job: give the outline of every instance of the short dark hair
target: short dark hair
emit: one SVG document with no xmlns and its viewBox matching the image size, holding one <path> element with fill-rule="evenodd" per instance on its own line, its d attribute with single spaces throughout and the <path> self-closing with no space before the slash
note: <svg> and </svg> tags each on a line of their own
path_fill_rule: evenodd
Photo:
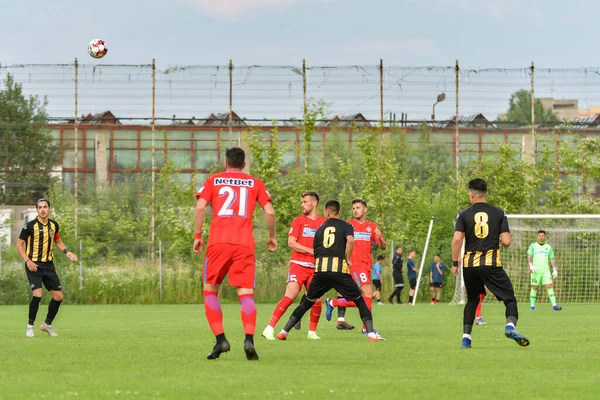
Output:
<svg viewBox="0 0 600 400">
<path fill-rule="evenodd" d="M 332 199 L 333 200 L 328 200 L 325 204 L 324 208 L 329 210 L 335 215 L 339 215 L 340 209 L 341 209 L 339 201 Z"/>
<path fill-rule="evenodd" d="M 365 207 L 367 207 L 367 202 L 362 199 L 357 198 L 357 199 L 352 200 L 352 205 L 357 204 L 355 203 L 360 203 Z"/>
<path fill-rule="evenodd" d="M 411 254 L 409 253 L 415 252 L 416 254 L 416 250 L 414 249 L 410 249 L 408 253 Z"/>
<path fill-rule="evenodd" d="M 233 147 L 226 150 L 226 160 L 229 167 L 236 168 L 243 168 L 245 161 L 245 154 L 244 150 L 238 147 Z"/>
<path fill-rule="evenodd" d="M 546 235 L 546 231 L 542 229 L 540 229 L 539 231 L 538 229 L 538 234 L 540 233 L 544 233 L 542 234 Z"/>
<path fill-rule="evenodd" d="M 488 192 L 487 191 L 487 185 L 486 181 L 480 178 L 476 178 L 469 181 L 468 188 L 469 190 L 478 191 L 484 193 Z"/>
<path fill-rule="evenodd" d="M 377 258 L 378 261 L 383 260 L 386 258 L 382 255 L 378 255 Z"/>
<path fill-rule="evenodd" d="M 46 202 L 48 205 L 48 207 L 51 207 L 49 200 L 45 198 L 41 198 L 36 201 L 36 208 L 37 208 L 40 202 Z"/>
<path fill-rule="evenodd" d="M 320 200 L 318 193 L 313 191 L 305 191 L 307 192 L 303 192 L 301 196 L 302 198 L 306 196 L 311 196 L 316 199 L 317 203 L 318 204 Z"/>
<path fill-rule="evenodd" d="M 441 255 L 438 253 L 433 256 L 435 257 L 440 257 L 441 259 Z"/>
<path fill-rule="evenodd" d="M 396 250 L 400 249 L 403 247 L 401 246 L 396 246 Z"/>
</svg>

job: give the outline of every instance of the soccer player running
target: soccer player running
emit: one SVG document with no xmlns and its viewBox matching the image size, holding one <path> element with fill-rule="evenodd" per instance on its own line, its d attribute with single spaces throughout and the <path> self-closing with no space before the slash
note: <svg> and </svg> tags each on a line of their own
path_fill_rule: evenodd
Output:
<svg viewBox="0 0 600 400">
<path fill-rule="evenodd" d="M 53 249 L 55 245 L 60 250 L 72 261 L 78 261 L 77 256 L 68 250 L 61 238 L 59 232 L 59 225 L 56 221 L 49 218 L 51 210 L 50 202 L 43 197 L 36 202 L 37 218 L 25 224 L 22 229 L 17 244 L 17 251 L 25 263 L 25 271 L 32 290 L 32 298 L 29 305 L 29 319 L 26 330 L 26 337 L 34 337 L 34 324 L 42 295 L 42 284 L 51 293 L 52 299 L 49 304 L 46 318 L 39 328 L 44 332 L 53 338 L 59 335 L 54 331 L 52 324 L 58 312 L 63 299 L 62 287 L 53 262 L 54 258 Z"/>
<path fill-rule="evenodd" d="M 374 242 L 382 250 L 386 250 L 387 246 L 386 242 L 378 226 L 373 222 L 366 219 L 367 209 L 367 203 L 361 199 L 356 199 L 352 201 L 352 210 L 354 219 L 347 221 L 354 227 L 354 251 L 352 255 L 352 266 L 350 272 L 359 288 L 370 311 L 372 310 L 373 288 L 371 284 L 372 250 Z M 354 326 L 345 322 L 345 307 L 358 307 L 355 303 L 344 298 L 339 297 L 336 299 L 326 299 L 326 320 L 331 321 L 333 308 L 338 307 L 338 323 L 337 328 L 341 330 L 354 328 Z M 367 332 L 363 325 L 363 334 Z"/>
<path fill-rule="evenodd" d="M 517 332 L 516 327 L 518 316 L 518 308 L 512 284 L 508 276 L 502 267 L 499 247 L 508 248 L 511 243 L 511 238 L 506 214 L 503 210 L 486 203 L 487 183 L 482 179 L 478 178 L 470 181 L 468 187 L 471 206 L 459 212 L 456 222 L 452 245 L 453 274 L 457 276 L 461 261 L 459 260 L 463 239 L 465 239 L 465 252 L 462 262 L 463 274 L 467 295 L 467 302 L 464 309 L 462 348 L 471 348 L 472 339 L 471 334 L 477 306 L 480 300 L 480 295 L 485 293 L 485 285 L 499 300 L 504 302 L 506 309 L 506 319 L 505 336 L 514 340 L 521 346 L 528 346 L 530 342 L 527 338 Z"/>
<path fill-rule="evenodd" d="M 262 331 L 262 336 L 269 340 L 275 340 L 274 327 L 298 295 L 303 285 L 307 290 L 314 275 L 314 258 L 313 243 L 316 230 L 327 220 L 317 214 L 317 208 L 319 201 L 319 195 L 315 192 L 304 192 L 301 196 L 301 204 L 302 214 L 293 220 L 288 235 L 288 245 L 292 250 L 285 294 L 283 298 L 279 301 L 274 310 L 268 326 Z M 322 307 L 321 299 L 317 299 L 312 307 L 310 317 L 310 324 L 308 332 L 308 339 L 320 339 L 316 333 Z"/>
<path fill-rule="evenodd" d="M 285 340 L 292 328 L 313 305 L 316 300 L 333 288 L 345 297 L 355 302 L 367 331 L 369 341 L 385 340 L 373 329 L 372 315 L 358 287 L 350 276 L 351 258 L 354 246 L 354 229 L 350 224 L 339 219 L 340 203 L 336 200 L 330 200 L 325 203 L 324 214 L 327 221 L 317 229 L 314 240 L 315 274 L 308 288 L 306 297 L 294 311 L 281 332 L 276 337 L 280 340 Z"/>
<path fill-rule="evenodd" d="M 534 312 L 538 286 L 545 285 L 548 295 L 548 297 L 551 302 L 554 311 L 558 311 L 563 310 L 561 306 L 557 305 L 556 298 L 553 288 L 553 281 L 558 275 L 555 257 L 552 246 L 546 242 L 546 232 L 539 229 L 537 242 L 531 243 L 527 255 L 531 277 L 530 308 Z M 549 263 L 552 263 L 553 271 L 551 275 L 549 268 Z"/>
<path fill-rule="evenodd" d="M 253 339 L 255 331 L 257 313 L 254 301 L 255 277 L 255 243 L 253 235 L 253 213 L 257 202 L 264 210 L 268 233 L 266 245 L 268 251 L 273 252 L 278 248 L 275 233 L 275 211 L 271 203 L 271 197 L 262 181 L 243 172 L 245 165 L 245 152 L 240 148 L 234 147 L 227 149 L 225 163 L 226 171 L 210 176 L 196 194 L 197 202 L 195 211 L 193 252 L 201 255 L 204 245 L 202 231 L 207 205 L 211 204 L 213 213 L 204 261 L 203 276 L 204 285 L 203 289 L 205 312 L 209 325 L 216 338 L 216 344 L 207 359 L 217 359 L 221 353 L 230 351 L 230 345 L 224 334 L 222 312 L 218 296 L 218 290 L 226 275 L 229 275 L 229 285 L 236 288 L 241 307 L 241 318 L 245 332 L 244 349 L 247 360 L 258 360 Z"/>
</svg>

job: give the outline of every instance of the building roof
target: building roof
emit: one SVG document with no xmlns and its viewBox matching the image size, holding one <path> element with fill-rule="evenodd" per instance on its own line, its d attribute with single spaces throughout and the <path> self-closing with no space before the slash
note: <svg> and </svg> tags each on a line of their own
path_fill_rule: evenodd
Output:
<svg viewBox="0 0 600 400">
<path fill-rule="evenodd" d="M 317 126 L 322 127 L 328 127 L 334 125 L 334 124 L 339 127 L 357 127 L 372 126 L 362 113 L 354 113 L 356 114 L 344 115 L 337 115 L 328 121 L 324 121 L 320 122 Z"/>
<path fill-rule="evenodd" d="M 100 113 L 92 114 L 91 113 L 84 117 L 80 122 L 80 124 L 93 125 L 107 124 L 116 125 L 121 125 L 121 123 L 112 112 L 108 110 Z"/>
<path fill-rule="evenodd" d="M 495 125 L 488 120 L 484 115 L 480 113 L 467 116 L 459 116 L 458 120 L 459 122 L 459 128 L 480 127 L 484 127 L 495 128 Z M 449 120 L 436 122 L 433 125 L 434 128 L 446 128 L 455 127 L 455 123 L 456 117 L 454 117 Z"/>
<path fill-rule="evenodd" d="M 572 129 L 585 129 L 597 127 L 600 123 L 600 114 L 596 114 L 588 117 L 582 117 L 578 118 L 571 122 L 562 126 L 569 127 Z"/>
<path fill-rule="evenodd" d="M 211 113 L 205 120 L 201 125 L 204 126 L 229 126 L 229 112 L 225 113 Z M 232 126 L 247 126 L 246 122 L 239 117 L 235 112 L 232 112 Z"/>
</svg>

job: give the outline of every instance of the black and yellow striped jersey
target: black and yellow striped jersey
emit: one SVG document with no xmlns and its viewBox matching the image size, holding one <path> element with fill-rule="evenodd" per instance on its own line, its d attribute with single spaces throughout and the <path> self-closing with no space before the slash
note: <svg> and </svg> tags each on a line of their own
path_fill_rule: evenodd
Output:
<svg viewBox="0 0 600 400">
<path fill-rule="evenodd" d="M 349 274 L 349 267 L 345 259 L 345 254 L 347 239 L 348 236 L 353 237 L 354 233 L 354 228 L 349 223 L 335 218 L 331 218 L 321 225 L 316 231 L 313 244 L 315 260 L 315 273 L 326 272 L 336 272 Z"/>
<path fill-rule="evenodd" d="M 49 218 L 47 224 L 43 224 L 37 217 L 23 226 L 19 238 L 25 241 L 26 245 L 26 252 L 28 257 L 35 262 L 50 262 L 54 259 L 53 251 L 54 241 L 58 238 L 59 226 L 57 222 Z"/>
<path fill-rule="evenodd" d="M 475 203 L 458 214 L 455 227 L 455 231 L 465 233 L 465 253 L 463 259 L 463 267 L 481 267 L 485 266 L 494 267 L 501 267 L 502 265 L 499 248 L 500 234 L 510 232 L 506 214 L 502 209 L 492 206 L 486 203 Z"/>
</svg>

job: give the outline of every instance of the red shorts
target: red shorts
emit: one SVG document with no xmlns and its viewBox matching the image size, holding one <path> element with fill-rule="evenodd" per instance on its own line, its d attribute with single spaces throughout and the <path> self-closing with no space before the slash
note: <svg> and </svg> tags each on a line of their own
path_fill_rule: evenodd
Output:
<svg viewBox="0 0 600 400">
<path fill-rule="evenodd" d="M 229 285 L 238 288 L 255 288 L 255 273 L 256 269 L 255 262 L 255 254 L 254 250 L 247 247 L 223 243 L 217 243 L 209 246 L 206 250 L 203 271 L 203 282 L 215 285 L 222 283 L 227 274 L 229 277 Z"/>
<path fill-rule="evenodd" d="M 371 266 L 363 265 L 353 265 L 350 269 L 350 273 L 352 277 L 358 286 L 359 287 L 372 283 L 371 276 Z"/>
<path fill-rule="evenodd" d="M 286 283 L 294 282 L 298 284 L 300 288 L 304 285 L 307 290 L 313 278 L 314 272 L 314 267 L 305 267 L 290 261 L 290 266 L 288 274 L 288 278 Z"/>
</svg>

